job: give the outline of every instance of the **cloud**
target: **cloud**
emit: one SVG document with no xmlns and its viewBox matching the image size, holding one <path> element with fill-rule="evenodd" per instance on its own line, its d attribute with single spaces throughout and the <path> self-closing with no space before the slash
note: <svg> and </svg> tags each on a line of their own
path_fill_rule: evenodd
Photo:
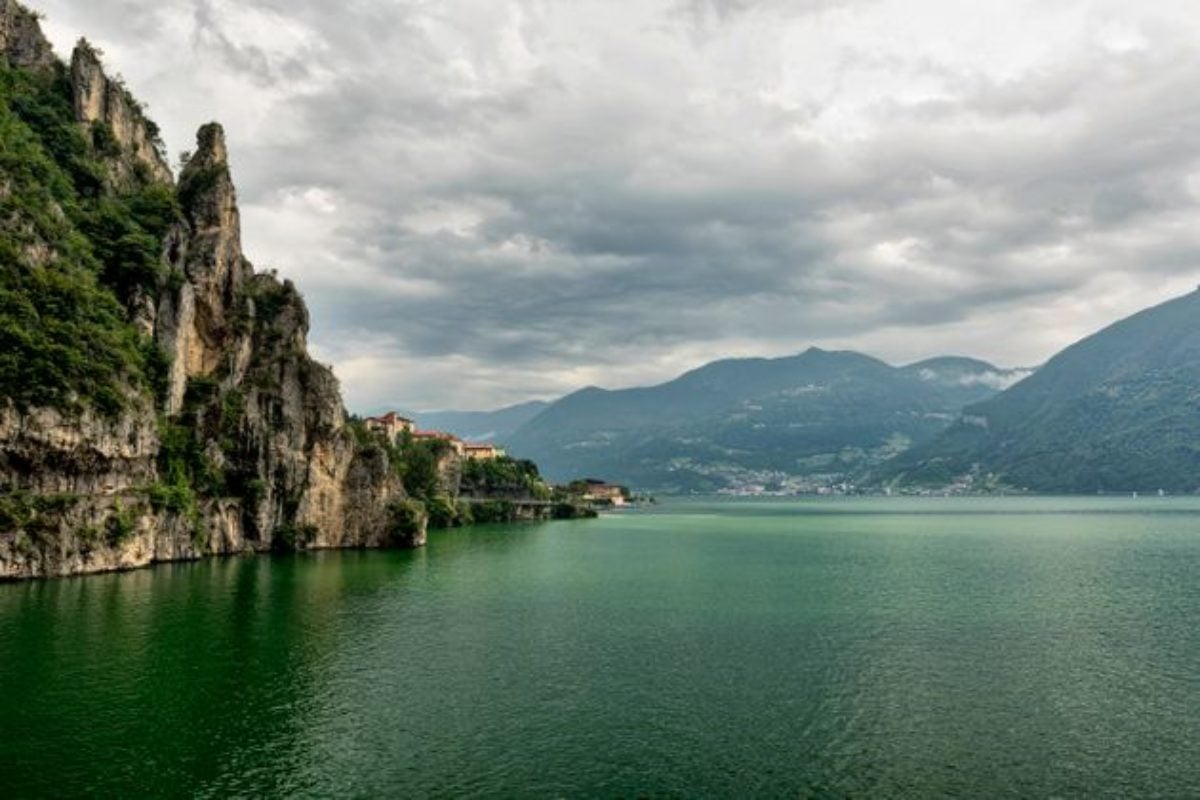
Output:
<svg viewBox="0 0 1200 800">
<path fill-rule="evenodd" d="M 984 386 L 998 391 L 1006 389 L 1033 374 L 1034 370 L 1027 368 L 1020 368 L 998 371 L 985 369 L 974 372 L 965 372 L 956 374 L 944 375 L 936 370 L 929 368 L 923 368 L 917 373 L 921 379 L 928 382 L 945 381 L 957 386 L 966 387 Z"/>
<path fill-rule="evenodd" d="M 1033 364 L 1112 319 L 1193 287 L 1200 248 L 1200 107 L 1193 88 L 1200 66 L 1200 25 L 1187 3 L 1074 0 L 1056 4 L 693 0 L 641 3 L 456 0 L 452 2 L 272 0 L 45 0 L 51 33 L 62 48 L 86 32 L 150 105 L 175 149 L 187 148 L 196 125 L 218 117 L 228 128 L 249 256 L 298 281 L 313 308 L 313 346 L 339 372 L 351 407 L 488 407 L 594 384 L 615 386 L 661 380 L 716 357 L 786 354 L 809 346 L 856 347 L 898 362 L 963 351 L 1002 364 Z"/>
</svg>

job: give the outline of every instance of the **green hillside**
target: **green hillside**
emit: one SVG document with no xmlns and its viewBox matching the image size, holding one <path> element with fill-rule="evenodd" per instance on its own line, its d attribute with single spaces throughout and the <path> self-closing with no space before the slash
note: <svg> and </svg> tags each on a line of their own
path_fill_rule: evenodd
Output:
<svg viewBox="0 0 1200 800">
<path fill-rule="evenodd" d="M 911 483 L 940 483 L 970 473 L 1004 485 L 1049 492 L 1144 491 L 1194 491 L 1200 487 L 1200 293 L 1192 293 L 1129 317 L 1062 351 L 1031 377 L 990 400 L 967 408 L 962 419 L 938 438 L 905 454 L 881 473 L 885 479 Z"/>
<path fill-rule="evenodd" d="M 127 321 L 127 311 L 140 289 L 156 286 L 161 277 L 162 237 L 178 213 L 172 190 L 146 178 L 118 191 L 110 183 L 103 159 L 112 145 L 111 133 L 100 123 L 88 131 L 75 122 L 66 67 L 60 64 L 36 71 L 16 69 L 0 64 L 0 396 L 11 398 L 21 407 L 50 406 L 62 408 L 89 406 L 113 414 L 127 402 L 131 390 L 150 390 L 161 384 L 164 361 L 155 345 Z"/>
<path fill-rule="evenodd" d="M 756 485 L 804 489 L 852 480 L 915 442 L 925 441 L 945 429 L 965 404 L 995 392 L 983 382 L 959 380 L 971 373 L 966 359 L 947 359 L 900 369 L 859 353 L 813 349 L 788 358 L 727 360 L 711 363 L 660 386 L 613 391 L 590 388 L 561 399 L 516 432 L 509 442 L 513 451 L 536 459 L 547 473 L 558 479 L 593 475 L 660 490 L 705 491 Z M 968 362 L 978 365 L 978 375 L 1003 375 L 985 362 Z"/>
</svg>

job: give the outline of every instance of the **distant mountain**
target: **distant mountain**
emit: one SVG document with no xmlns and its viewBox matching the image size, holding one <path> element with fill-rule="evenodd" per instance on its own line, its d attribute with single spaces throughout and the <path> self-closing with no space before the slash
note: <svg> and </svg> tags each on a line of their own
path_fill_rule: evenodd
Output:
<svg viewBox="0 0 1200 800">
<path fill-rule="evenodd" d="M 1194 491 L 1200 488 L 1200 293 L 1192 293 L 1129 317 L 1067 348 L 1029 377 L 995 397 L 967 408 L 960 419 L 940 436 L 902 455 L 880 472 L 884 478 L 909 482 L 944 483 L 971 472 L 979 479 L 1046 492 L 1147 491 Z"/>
<path fill-rule="evenodd" d="M 546 409 L 549 404 L 542 401 L 531 401 L 489 412 L 455 411 L 418 412 L 407 414 L 423 429 L 447 431 L 467 440 L 494 441 L 503 443 L 514 431 Z"/>
<path fill-rule="evenodd" d="M 853 478 L 915 443 L 930 440 L 955 420 L 964 405 L 989 396 L 1012 375 L 987 363 L 949 357 L 898 368 L 857 352 L 827 352 L 815 348 L 790 358 L 725 360 L 711 363 L 660 386 L 612 391 L 589 387 L 559 400 L 520 427 L 507 441 L 514 453 L 537 460 L 545 473 L 558 480 L 592 475 L 661 491 L 702 491 L 753 486 L 786 489 L 810 488 Z"/>
</svg>

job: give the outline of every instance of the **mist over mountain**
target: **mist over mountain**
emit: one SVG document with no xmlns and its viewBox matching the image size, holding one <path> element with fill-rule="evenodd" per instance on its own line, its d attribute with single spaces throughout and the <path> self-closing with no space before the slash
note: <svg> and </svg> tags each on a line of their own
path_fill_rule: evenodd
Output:
<svg viewBox="0 0 1200 800">
<path fill-rule="evenodd" d="M 1193 292 L 1126 318 L 1065 349 L 1028 378 L 989 400 L 967 407 L 961 418 L 941 435 L 898 457 L 880 473 L 887 479 L 905 483 L 945 484 L 967 474 L 973 484 L 988 483 L 1048 492 L 1143 491 L 1194 491 L 1200 487 L 1200 292 Z"/>
<path fill-rule="evenodd" d="M 1034 372 L 1032 368 L 999 368 L 979 359 L 964 357 L 949 356 L 931 358 L 903 367 L 904 371 L 943 391 L 949 402 L 964 405 L 986 399 L 1000 391 L 1008 388 Z"/>
</svg>

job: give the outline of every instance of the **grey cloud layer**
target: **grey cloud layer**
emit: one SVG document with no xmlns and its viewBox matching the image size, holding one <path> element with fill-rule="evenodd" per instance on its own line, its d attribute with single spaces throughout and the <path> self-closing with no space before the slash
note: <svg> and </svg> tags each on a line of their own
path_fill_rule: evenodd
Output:
<svg viewBox="0 0 1200 800">
<path fill-rule="evenodd" d="M 58 39 L 91 30 L 182 149 L 190 127 L 217 116 L 230 128 L 251 256 L 297 279 L 314 309 L 314 344 L 335 365 L 353 405 L 486 406 L 579 387 L 660 379 L 716 356 L 794 351 L 811 343 L 860 347 L 899 361 L 951 350 L 1013 363 L 1035 363 L 1089 329 L 1195 282 L 1200 192 L 1200 36 L 1184 4 L 1145 3 L 1135 11 L 1102 2 L 1062 3 L 1050 8 L 941 3 L 694 0 L 648 4 L 513 2 L 329 2 L 95 0 L 84 9 L 56 0 L 45 4 Z M 112 22 L 120 14 L 142 22 L 132 28 Z"/>
</svg>

